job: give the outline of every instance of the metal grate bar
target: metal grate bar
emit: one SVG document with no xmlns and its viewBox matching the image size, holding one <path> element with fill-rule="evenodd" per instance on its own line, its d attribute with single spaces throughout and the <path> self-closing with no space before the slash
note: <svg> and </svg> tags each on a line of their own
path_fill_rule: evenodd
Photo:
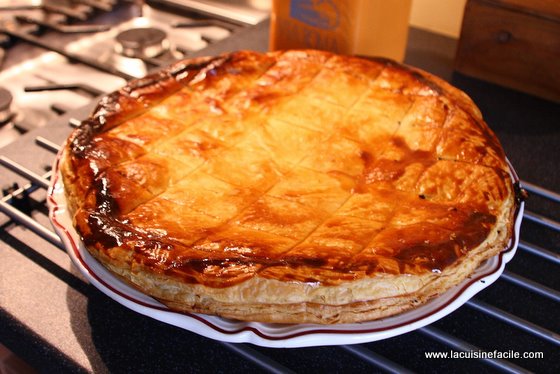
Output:
<svg viewBox="0 0 560 374">
<path fill-rule="evenodd" d="M 267 372 L 280 374 L 287 373 L 295 373 L 286 367 L 255 350 L 247 346 L 248 345 L 230 343 L 224 342 L 220 343 L 227 348 L 259 366 L 267 371 Z"/>
<path fill-rule="evenodd" d="M 0 211 L 1 211 L 15 221 L 23 225 L 35 233 L 56 246 L 62 249 L 64 249 L 62 242 L 56 233 L 48 229 L 39 223 L 31 217 L 23 213 L 9 204 L 1 200 L 0 205 Z"/>
<path fill-rule="evenodd" d="M 1 201 L 7 203 L 17 196 L 18 196 L 27 192 L 28 193 L 35 189 L 37 187 L 31 183 L 27 183 L 24 187 L 21 187 L 10 193 L 6 195 L 1 198 Z"/>
<path fill-rule="evenodd" d="M 529 279 L 507 271 L 504 271 L 500 277 L 505 280 L 543 296 L 551 299 L 557 302 L 560 302 L 560 292 L 548 287 L 542 285 Z"/>
<path fill-rule="evenodd" d="M 69 125 L 74 128 L 76 128 L 80 126 L 82 122 L 81 120 L 74 118 L 70 118 L 68 121 Z"/>
<path fill-rule="evenodd" d="M 560 346 L 560 335 L 532 323 L 493 306 L 478 300 L 471 299 L 466 304 L 479 311 L 490 315 L 506 323 L 514 326 L 524 331 L 539 337 L 552 343 Z"/>
<path fill-rule="evenodd" d="M 17 30 L 13 27 L 4 27 L 0 25 L 0 33 L 4 33 L 10 36 L 41 48 L 55 52 L 65 57 L 73 62 L 78 62 L 101 71 L 120 77 L 126 80 L 134 79 L 135 77 L 125 73 L 115 68 L 110 65 L 101 63 L 95 59 L 69 52 L 62 48 L 44 43 L 41 39 L 29 34 Z"/>
<path fill-rule="evenodd" d="M 418 331 L 443 344 L 450 346 L 455 349 L 465 352 L 472 351 L 483 351 L 477 347 L 444 332 L 432 327 L 424 327 L 418 330 Z M 484 358 L 479 359 L 492 367 L 511 373 L 530 373 L 530 371 L 502 359 Z"/>
<path fill-rule="evenodd" d="M 391 373 L 413 373 L 413 372 L 372 351 L 361 346 L 355 345 L 344 345 L 339 347 L 347 351 L 365 361 L 381 369 Z"/>
<path fill-rule="evenodd" d="M 553 262 L 556 264 L 560 265 L 560 255 L 546 249 L 524 241 L 520 240 L 518 247 L 530 253 L 548 260 Z"/>
<path fill-rule="evenodd" d="M 0 163 L 4 166 L 18 174 L 28 179 L 35 184 L 43 188 L 47 189 L 49 185 L 48 177 L 49 179 L 52 172 L 48 172 L 43 176 L 39 175 L 19 164 L 4 156 L 0 156 Z"/>
<path fill-rule="evenodd" d="M 57 153 L 61 148 L 61 146 L 43 137 L 39 136 L 35 138 L 35 140 L 38 145 L 54 153 Z"/>
<path fill-rule="evenodd" d="M 525 210 L 524 214 L 524 218 L 525 218 L 536 223 L 540 224 L 557 231 L 560 231 L 560 223 L 553 220 L 544 216 Z"/>
<path fill-rule="evenodd" d="M 0 202 L 0 211 L 1 211 L 15 221 L 23 225 L 35 233 L 56 246 L 60 248 L 65 248 L 57 234 L 47 228 L 34 219 L 8 203 L 13 197 L 21 194 L 33 188 L 33 185 L 27 185 L 24 187 L 16 190 L 6 196 L 4 196 Z M 52 173 L 50 171 L 41 176 L 24 167 L 4 156 L 0 156 L 0 164 L 17 173 L 18 174 L 27 178 L 34 184 L 46 189 L 49 185 L 48 179 Z"/>
<path fill-rule="evenodd" d="M 533 193 L 544 197 L 554 201 L 560 203 L 560 194 L 557 193 L 553 191 L 548 190 L 544 188 L 528 182 L 522 180 L 521 183 L 522 187 L 527 190 Z"/>
</svg>

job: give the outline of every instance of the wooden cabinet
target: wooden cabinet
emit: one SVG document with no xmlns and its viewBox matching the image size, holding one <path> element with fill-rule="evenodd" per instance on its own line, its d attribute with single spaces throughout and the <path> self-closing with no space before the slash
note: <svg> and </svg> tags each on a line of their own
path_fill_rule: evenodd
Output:
<svg viewBox="0 0 560 374">
<path fill-rule="evenodd" d="M 455 69 L 461 73 L 525 92 L 560 103 L 560 0 L 469 0 L 466 5 L 460 38 L 455 61 Z"/>
</svg>

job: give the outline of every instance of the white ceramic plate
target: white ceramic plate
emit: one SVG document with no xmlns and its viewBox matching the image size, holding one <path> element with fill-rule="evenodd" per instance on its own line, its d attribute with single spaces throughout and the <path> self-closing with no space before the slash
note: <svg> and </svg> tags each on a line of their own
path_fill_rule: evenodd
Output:
<svg viewBox="0 0 560 374">
<path fill-rule="evenodd" d="M 504 270 L 505 264 L 513 258 L 518 244 L 520 226 L 524 207 L 522 202 L 517 213 L 513 240 L 501 253 L 482 264 L 472 276 L 440 296 L 417 308 L 390 318 L 364 323 L 333 325 L 316 325 L 310 324 L 290 325 L 270 324 L 238 321 L 200 314 L 182 313 L 171 311 L 162 304 L 126 284 L 111 273 L 89 254 L 72 225 L 72 221 L 67 208 L 65 195 L 58 166 L 60 159 L 60 155 L 55 162 L 48 198 L 51 221 L 56 231 L 61 238 L 74 264 L 92 284 L 111 298 L 125 306 L 139 313 L 213 339 L 229 342 L 246 342 L 267 347 L 282 347 L 286 348 L 360 343 L 376 341 L 399 335 L 430 324 L 449 314 L 461 306 L 476 294 L 497 280 Z"/>
</svg>

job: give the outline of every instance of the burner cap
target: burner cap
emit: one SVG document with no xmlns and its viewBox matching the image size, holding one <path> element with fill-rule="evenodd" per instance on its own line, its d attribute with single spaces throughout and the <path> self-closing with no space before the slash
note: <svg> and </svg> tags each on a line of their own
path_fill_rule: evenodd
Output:
<svg viewBox="0 0 560 374">
<path fill-rule="evenodd" d="M 169 42 L 167 38 L 167 34 L 163 30 L 156 28 L 149 27 L 147 28 L 136 28 L 123 31 L 116 36 L 116 51 L 124 56 L 137 58 L 146 57 L 154 57 L 159 55 L 169 49 Z"/>
<path fill-rule="evenodd" d="M 7 89 L 0 87 L 0 123 L 3 123 L 7 121 L 11 118 L 12 114 L 10 110 L 11 103 L 13 98 L 11 93 Z"/>
</svg>

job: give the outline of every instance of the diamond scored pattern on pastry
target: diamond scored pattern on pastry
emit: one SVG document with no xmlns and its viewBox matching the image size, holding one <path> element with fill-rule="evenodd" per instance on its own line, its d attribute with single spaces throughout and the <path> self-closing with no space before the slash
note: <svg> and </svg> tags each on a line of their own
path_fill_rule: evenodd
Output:
<svg viewBox="0 0 560 374">
<path fill-rule="evenodd" d="M 447 119 L 447 104 L 434 95 L 402 95 L 403 85 L 387 79 L 392 69 L 382 69 L 368 77 L 340 71 L 338 65 L 327 62 L 323 67 L 305 60 L 299 61 L 301 68 L 316 69 L 315 75 L 295 85 L 277 80 L 285 76 L 283 62 L 282 58 L 277 63 L 248 82 L 241 88 L 228 76 L 210 90 L 186 87 L 143 114 L 111 130 L 109 135 L 138 144 L 154 156 L 143 156 L 129 163 L 139 170 L 129 170 L 126 162 L 113 168 L 128 179 L 148 187 L 151 197 L 126 216 L 148 230 L 166 230 L 171 237 L 188 236 L 179 240 L 186 245 L 193 245 L 200 241 L 211 251 L 210 241 L 236 240 L 232 232 L 245 233 L 245 237 L 263 240 L 263 236 L 285 237 L 286 244 L 267 254 L 298 258 L 323 256 L 328 260 L 325 266 L 336 267 L 368 253 L 380 232 L 410 225 L 425 225 L 418 218 L 424 214 L 407 215 L 400 204 L 411 205 L 405 209 L 419 213 L 417 194 L 424 194 L 430 201 L 459 202 L 464 188 L 458 181 L 437 180 L 438 168 L 448 178 L 449 161 L 437 160 L 446 156 L 446 140 L 453 135 L 453 127 L 441 135 Z M 252 111 L 244 114 L 243 108 L 227 106 L 242 99 L 251 100 L 251 107 L 272 100 L 276 103 L 266 115 Z M 176 212 L 169 221 L 163 213 L 158 219 L 147 219 L 146 212 Z M 387 206 L 387 194 L 395 194 L 394 189 L 404 191 L 392 206 Z M 142 159 L 175 159 L 176 165 L 162 165 Z M 470 171 L 458 168 L 456 179 L 467 182 Z M 437 191 L 422 182 L 423 177 L 436 182 Z M 378 249 L 374 255 L 391 257 L 393 253 Z M 216 230 L 214 236 L 207 237 L 205 225 Z M 449 210 L 449 205 L 436 205 L 435 209 Z M 245 246 L 247 251 L 256 246 L 249 241 Z M 154 188 L 156 179 L 163 185 Z"/>
<path fill-rule="evenodd" d="M 483 241 L 511 192 L 502 148 L 464 96 L 447 90 L 445 84 L 391 63 L 369 63 L 359 59 L 293 50 L 272 58 L 254 54 L 236 54 L 220 68 L 219 74 L 211 69 L 197 74 L 191 82 L 130 119 L 97 136 L 90 154 L 100 174 L 108 178 L 110 194 L 120 209 L 119 221 L 134 228 L 136 234 L 127 245 L 141 252 L 143 245 L 150 249 L 145 259 L 137 254 L 131 266 L 139 271 L 149 262 L 159 273 L 173 274 L 190 283 L 220 288 L 258 276 L 266 279 L 334 286 L 372 276 L 411 275 L 443 270 Z M 111 156 L 107 160 L 95 154 Z"/>
</svg>

